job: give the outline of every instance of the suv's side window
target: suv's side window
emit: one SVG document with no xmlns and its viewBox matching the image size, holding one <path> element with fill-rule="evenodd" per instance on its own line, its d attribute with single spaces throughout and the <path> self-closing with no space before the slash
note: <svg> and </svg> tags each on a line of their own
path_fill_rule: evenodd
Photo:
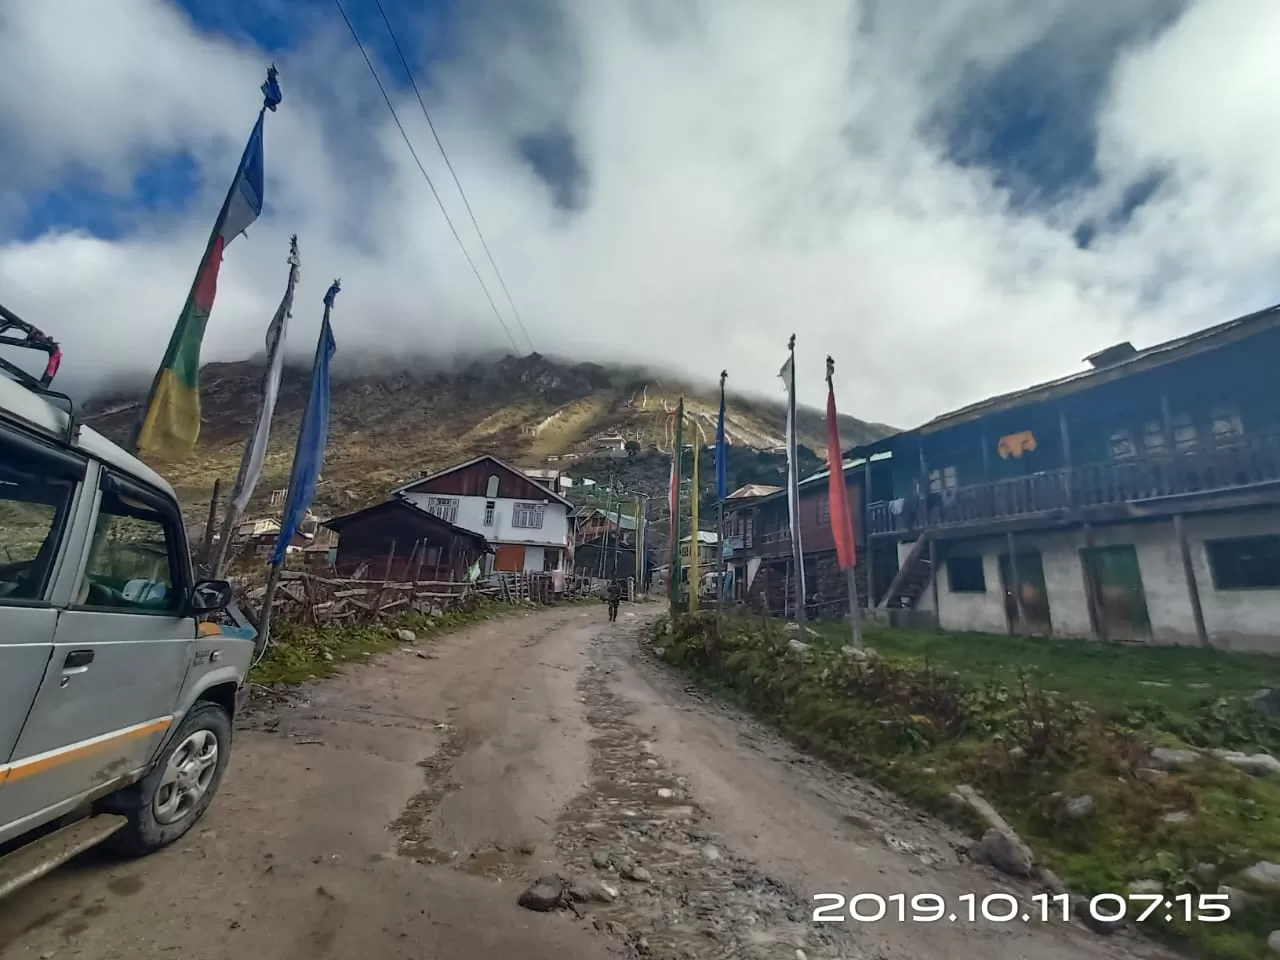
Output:
<svg viewBox="0 0 1280 960">
<path fill-rule="evenodd" d="M 76 467 L 51 453 L 47 456 L 41 453 L 39 446 L 0 436 L 0 603 L 27 603 L 43 599 L 58 551 L 59 543 L 76 484 Z"/>
<path fill-rule="evenodd" d="M 154 508 L 125 494 L 104 487 L 81 592 L 80 605 L 91 607 L 131 612 L 176 612 L 181 602 L 172 559 L 174 546 L 170 523 Z"/>
</svg>

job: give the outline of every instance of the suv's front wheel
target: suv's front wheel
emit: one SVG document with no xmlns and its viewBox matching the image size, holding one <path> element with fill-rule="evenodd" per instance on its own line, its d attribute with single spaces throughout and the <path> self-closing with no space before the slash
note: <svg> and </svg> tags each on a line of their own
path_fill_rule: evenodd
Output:
<svg viewBox="0 0 1280 960">
<path fill-rule="evenodd" d="M 210 803 L 219 785 L 229 757 L 232 737 L 231 722 L 224 708 L 210 701 L 199 701 L 186 715 L 153 768 L 142 780 L 112 797 L 105 806 L 128 817 L 128 823 L 108 841 L 115 850 L 130 856 L 142 856 L 178 839 L 198 820 Z"/>
</svg>

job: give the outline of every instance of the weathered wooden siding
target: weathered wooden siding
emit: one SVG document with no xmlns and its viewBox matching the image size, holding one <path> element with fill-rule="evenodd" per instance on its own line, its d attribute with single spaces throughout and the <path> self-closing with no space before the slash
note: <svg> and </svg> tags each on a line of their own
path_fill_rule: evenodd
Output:
<svg viewBox="0 0 1280 960">
<path fill-rule="evenodd" d="M 507 468 L 493 460 L 486 459 L 433 479 L 426 479 L 407 488 L 405 492 L 446 496 L 469 496 L 489 499 L 504 498 L 533 501 L 545 501 L 554 499 L 550 490 Z M 497 476 L 499 481 L 497 494 L 491 497 L 488 490 L 490 476 Z"/>
</svg>

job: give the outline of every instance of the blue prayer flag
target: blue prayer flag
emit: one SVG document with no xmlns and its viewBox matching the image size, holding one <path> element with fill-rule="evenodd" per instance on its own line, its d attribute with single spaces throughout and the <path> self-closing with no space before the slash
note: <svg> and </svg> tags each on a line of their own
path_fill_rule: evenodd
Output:
<svg viewBox="0 0 1280 960">
<path fill-rule="evenodd" d="M 289 543 L 300 528 L 313 501 L 324 458 L 330 419 L 330 388 L 329 365 L 336 348 L 330 324 L 330 312 L 341 285 L 336 280 L 325 294 L 323 319 L 316 350 L 309 397 L 300 428 L 281 527 L 272 561 L 273 566 L 283 562 Z"/>
</svg>

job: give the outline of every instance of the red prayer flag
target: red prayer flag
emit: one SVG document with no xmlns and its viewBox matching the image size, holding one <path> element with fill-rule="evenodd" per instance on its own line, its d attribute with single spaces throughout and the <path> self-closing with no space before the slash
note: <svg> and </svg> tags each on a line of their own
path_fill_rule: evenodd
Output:
<svg viewBox="0 0 1280 960">
<path fill-rule="evenodd" d="M 828 377 L 827 422 L 830 518 L 839 564 L 842 570 L 852 569 L 856 563 L 856 550 L 852 518 L 848 502 L 847 488 L 844 476 L 842 451 L 840 441 L 833 384 Z"/>
</svg>

